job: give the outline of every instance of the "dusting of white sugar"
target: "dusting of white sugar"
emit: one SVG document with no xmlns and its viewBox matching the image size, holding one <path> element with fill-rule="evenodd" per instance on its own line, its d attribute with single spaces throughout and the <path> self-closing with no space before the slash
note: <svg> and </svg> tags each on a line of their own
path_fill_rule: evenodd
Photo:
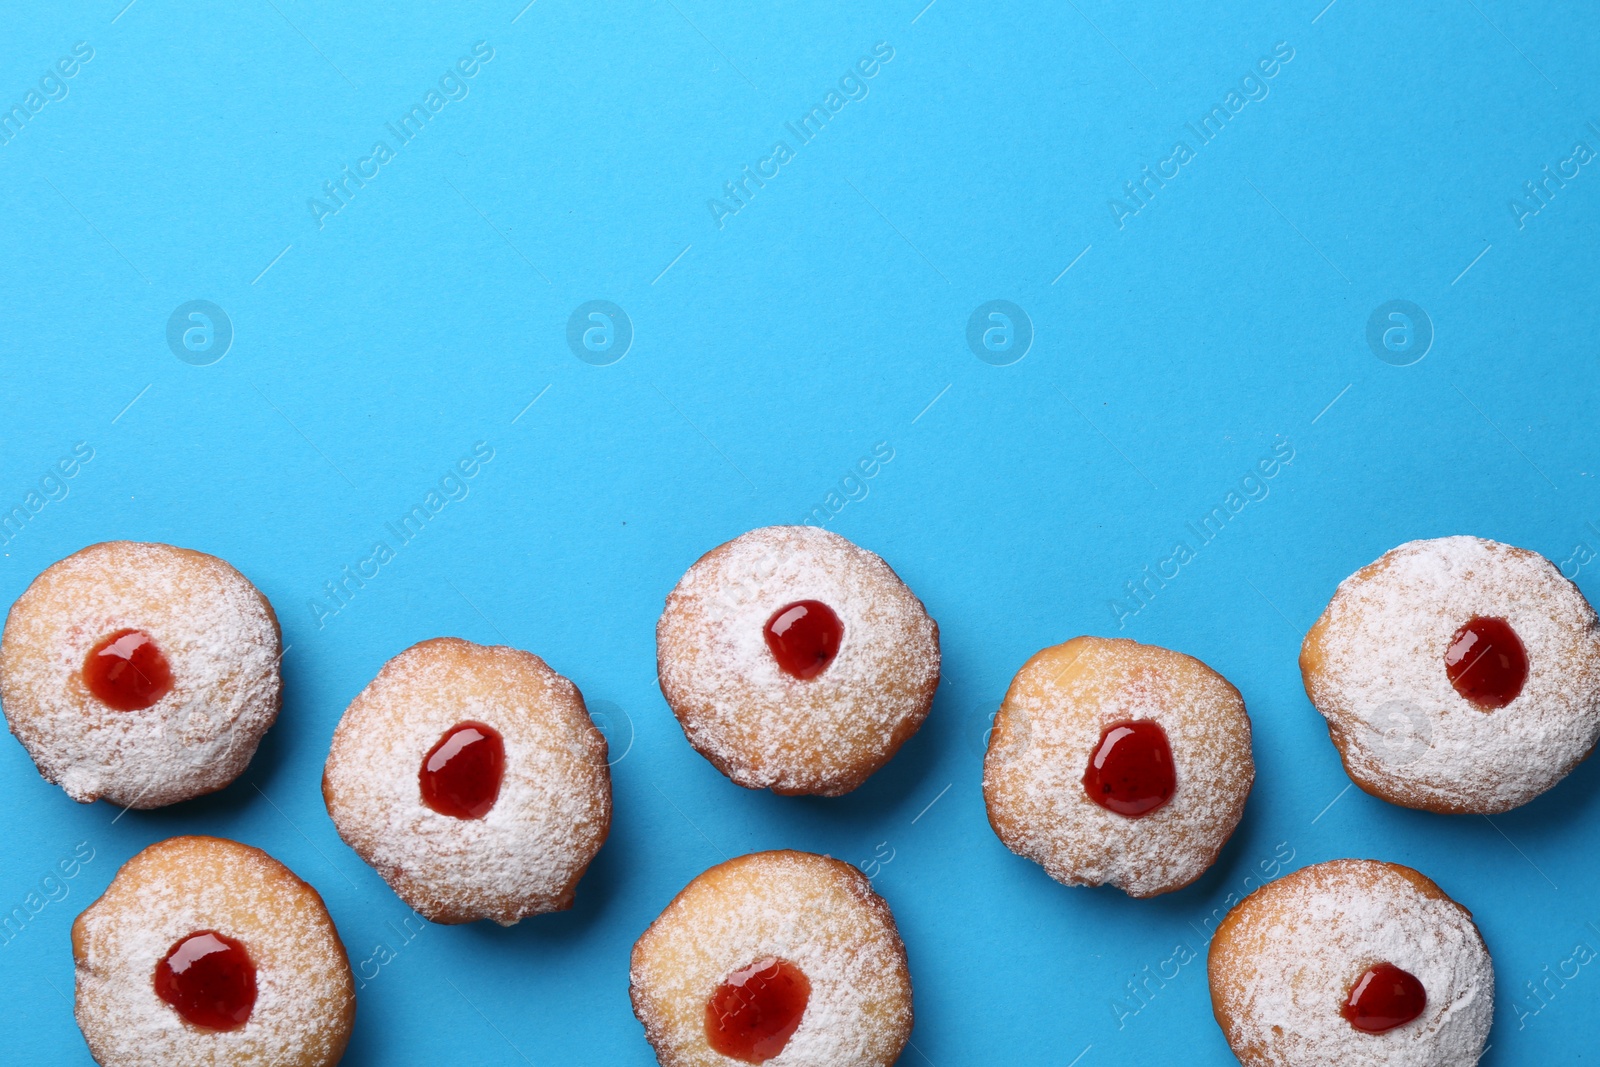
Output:
<svg viewBox="0 0 1600 1067">
<path fill-rule="evenodd" d="M 1137 898 L 1176 890 L 1198 878 L 1214 861 L 1239 821 L 1254 778 L 1250 722 L 1237 689 L 1200 661 L 1172 651 L 1123 639 L 1079 638 L 1035 654 L 1017 675 L 996 718 L 985 761 L 984 790 L 993 826 L 1010 849 L 1041 864 L 1052 878 L 1069 885 L 1114 884 Z M 1171 750 L 1176 782 L 1171 800 L 1153 812 L 1135 819 L 1110 811 L 1091 799 L 1082 781 L 1106 728 L 1128 721 L 1153 721 L 1163 728 Z"/>
<path fill-rule="evenodd" d="M 1399 803 L 1441 811 L 1495 813 L 1519 806 L 1553 786 L 1590 752 L 1600 734 L 1600 622 L 1582 594 L 1544 556 L 1474 536 L 1407 542 L 1344 581 L 1305 642 L 1301 658 L 1308 696 L 1327 720 L 1350 773 L 1363 787 Z M 1527 650 L 1528 676 L 1519 695 L 1505 707 L 1485 711 L 1458 694 L 1448 677 L 1444 659 L 1456 631 L 1477 615 L 1508 620 Z"/>
<path fill-rule="evenodd" d="M 216 557 L 163 544 L 109 542 L 93 545 L 53 565 L 37 577 L 10 610 L 0 648 L 0 699 L 10 728 L 27 747 L 42 775 L 82 803 L 102 797 L 123 807 L 154 808 L 220 789 L 243 772 L 278 712 L 281 698 L 280 639 L 277 621 L 268 602 L 242 574 Z M 102 639 L 123 628 L 144 631 L 169 662 L 173 688 L 152 707 L 134 711 L 113 710 L 90 694 L 81 674 L 86 655 Z"/>
<path fill-rule="evenodd" d="M 236 1067 L 240 1065 L 326 1067 L 338 1062 L 347 1041 L 355 1007 L 353 981 L 345 951 L 318 894 L 265 852 L 224 839 L 180 836 L 150 846 L 125 864 L 102 897 L 79 916 L 72 935 L 76 965 L 76 1017 L 96 1060 L 108 1067 Z M 208 929 L 242 942 L 256 968 L 257 998 L 247 1023 L 240 1029 L 217 1033 L 192 1026 L 154 992 L 155 967 L 179 940 Z"/>
<path fill-rule="evenodd" d="M 751 531 L 707 554 L 690 568 L 669 596 L 657 627 L 658 669 L 662 689 L 692 745 L 740 785 L 789 793 L 843 794 L 857 787 L 914 733 L 928 713 L 941 671 L 938 629 L 918 599 L 881 558 L 828 531 L 806 526 L 775 526 Z M 844 626 L 838 655 L 820 676 L 802 681 L 783 672 L 765 643 L 764 626 L 778 610 L 803 599 L 828 604 Z"/>
<path fill-rule="evenodd" d="M 1467 1067 L 1479 1060 L 1493 1016 L 1494 977 L 1490 956 L 1468 912 L 1415 871 L 1378 861 L 1341 860 L 1306 868 L 1261 889 L 1236 907 L 1214 937 L 1209 965 L 1214 1006 L 1229 1041 L 1242 1062 L 1253 1067 Z M 1426 1006 L 1420 1018 L 1380 1035 L 1359 1031 L 1340 1014 L 1352 988 L 1369 968 L 1386 962 L 1417 977 L 1426 992 Z"/>
<path fill-rule="evenodd" d="M 605 839 L 612 815 L 606 740 L 594 726 L 575 685 L 529 652 L 441 637 L 415 645 L 393 658 L 350 705 L 336 730 L 325 769 L 324 796 L 338 832 L 416 911 L 438 922 L 462 922 L 488 917 L 508 926 L 526 916 L 570 907 L 577 881 Z M 434 811 L 422 802 L 418 772 L 431 749 L 450 729 L 465 721 L 481 722 L 500 732 L 505 748 L 504 776 L 495 804 L 482 819 L 460 819 Z"/>
<path fill-rule="evenodd" d="M 742 856 L 707 871 L 685 888 L 636 943 L 632 956 L 631 981 L 633 1004 L 663 1067 L 737 1067 L 738 1062 L 711 1050 L 706 1037 L 706 1005 L 719 986 L 734 972 L 773 956 L 797 964 L 810 982 L 811 994 L 798 1028 L 768 1067 L 886 1067 L 895 1062 L 912 1028 L 912 997 L 904 949 L 887 906 L 859 871 L 828 857 L 781 850 Z"/>
</svg>

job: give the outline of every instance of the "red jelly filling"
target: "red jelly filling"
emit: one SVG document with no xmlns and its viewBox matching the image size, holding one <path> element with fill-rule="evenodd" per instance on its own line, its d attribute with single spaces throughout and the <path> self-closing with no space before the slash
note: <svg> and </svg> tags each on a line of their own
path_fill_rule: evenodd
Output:
<svg viewBox="0 0 1600 1067">
<path fill-rule="evenodd" d="M 467 721 L 456 725 L 446 732 L 425 757 L 419 775 L 422 800 L 429 808 L 441 814 L 461 819 L 481 819 L 494 807 L 501 786 L 505 764 L 504 740 L 497 731 L 483 723 Z"/>
<path fill-rule="evenodd" d="M 82 674 L 89 690 L 101 702 L 119 712 L 145 709 L 157 703 L 172 688 L 172 676 L 168 662 L 149 634 L 135 629 L 121 629 L 107 636 L 93 646 L 84 660 Z"/>
<path fill-rule="evenodd" d="M 843 636 L 843 625 L 833 610 L 818 600 L 804 600 L 780 608 L 768 621 L 765 627 L 766 644 L 782 670 L 798 679 L 811 679 L 821 674 L 837 655 Z"/>
<path fill-rule="evenodd" d="M 1175 768 L 1165 729 L 1153 721 L 1141 720 L 1114 724 L 1104 731 L 1083 778 L 1084 789 L 1092 800 L 1111 811 L 1132 818 L 1144 816 L 1164 806 L 1175 791 Z"/>
<path fill-rule="evenodd" d="M 1380 963 L 1367 970 L 1353 986 L 1341 1011 L 1344 1017 L 1355 1029 L 1368 1033 L 1378 1034 L 1400 1027 L 1418 1018 L 1426 1008 L 1426 993 L 1420 981 L 1413 975 L 1389 963 Z"/>
<path fill-rule="evenodd" d="M 771 956 L 733 973 L 715 991 L 706 1006 L 706 1031 L 708 1042 L 713 1051 L 747 1063 L 758 1064 L 777 1056 L 799 1026 L 807 1006 L 811 989 L 809 980 L 796 964 Z"/>
<path fill-rule="evenodd" d="M 179 940 L 156 966 L 154 978 L 155 990 L 160 999 L 172 1006 L 185 1021 L 197 1027 L 218 1031 L 235 1030 L 244 1025 L 250 1016 L 257 997 L 256 968 L 243 944 L 215 931 L 200 931 Z"/>
<path fill-rule="evenodd" d="M 1517 697 L 1527 680 L 1528 662 L 1525 647 L 1509 623 L 1504 618 L 1475 616 L 1454 634 L 1445 656 L 1448 677 L 1459 694 L 1480 708 L 1490 710 L 1505 707 Z"/>
</svg>

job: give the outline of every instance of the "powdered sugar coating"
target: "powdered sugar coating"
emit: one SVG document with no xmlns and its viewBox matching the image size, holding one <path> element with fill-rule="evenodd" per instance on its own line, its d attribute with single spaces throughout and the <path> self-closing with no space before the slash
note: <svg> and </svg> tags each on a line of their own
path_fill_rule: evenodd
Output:
<svg viewBox="0 0 1600 1067">
<path fill-rule="evenodd" d="M 393 658 L 350 705 L 335 732 L 324 773 L 323 795 L 338 832 L 415 911 L 436 922 L 456 923 L 488 918 L 510 926 L 525 916 L 570 908 L 577 882 L 607 836 L 612 812 L 606 740 L 592 723 L 577 687 L 531 653 L 502 646 L 488 647 L 449 637 L 420 642 Z M 504 776 L 495 804 L 482 819 L 460 819 L 438 813 L 422 803 L 419 773 L 426 755 L 447 731 L 463 721 L 480 721 L 501 733 L 505 748 Z"/>
<path fill-rule="evenodd" d="M 72 934 L 77 984 L 75 1014 L 95 1059 L 105 1067 L 330 1067 L 339 1061 L 348 1040 L 355 1010 L 354 983 L 344 948 L 317 892 L 264 852 L 226 839 L 178 836 L 148 847 L 123 866 L 103 896 L 77 917 Z M 154 969 L 177 941 L 201 930 L 215 930 L 243 943 L 256 968 L 257 997 L 248 1021 L 238 1030 L 214 1032 L 189 1025 L 154 992 Z"/>
<path fill-rule="evenodd" d="M 1238 690 L 1200 661 L 1176 652 L 1123 639 L 1083 637 L 1038 652 L 1018 672 L 995 719 L 985 759 L 984 792 L 991 824 L 1009 849 L 1042 865 L 1051 877 L 1069 886 L 1113 884 L 1135 897 L 1153 896 L 1189 885 L 1213 863 L 1239 821 L 1254 778 L 1250 722 Z M 1138 819 L 1108 811 L 1089 797 L 1082 780 L 1105 729 L 1125 721 L 1154 721 L 1165 730 L 1173 759 L 1177 787 L 1167 804 Z"/>
<path fill-rule="evenodd" d="M 1208 964 L 1214 1013 L 1244 1067 L 1466 1067 L 1478 1061 L 1493 1019 L 1494 976 L 1489 953 L 1469 913 L 1424 876 L 1403 866 L 1368 860 L 1340 860 L 1303 869 L 1258 890 L 1229 913 L 1213 940 Z M 1417 977 L 1426 991 L 1427 1005 L 1419 1019 L 1379 1035 L 1357 1031 L 1340 1013 L 1351 989 L 1370 966 L 1387 962 Z"/>
<path fill-rule="evenodd" d="M 1553 786 L 1591 751 L 1600 735 L 1600 621 L 1581 593 L 1551 562 L 1536 553 L 1476 537 L 1459 536 L 1405 543 L 1344 581 L 1302 646 L 1301 665 L 1308 697 L 1324 717 L 1349 774 L 1363 789 L 1398 804 L 1444 812 L 1500 812 L 1522 805 Z M 1474 616 L 1504 617 L 1527 649 L 1528 676 L 1519 695 L 1505 707 L 1487 712 L 1463 698 L 1449 681 L 1444 658 L 1456 631 Z"/>
<path fill-rule="evenodd" d="M 740 786 L 784 793 L 844 794 L 884 765 L 925 720 L 940 678 L 938 628 L 921 603 L 880 557 L 830 532 L 808 526 L 776 526 L 754 530 L 711 551 L 693 565 L 670 594 L 656 630 L 660 686 L 692 745 Z M 765 643 L 764 627 L 778 609 L 807 598 L 828 604 L 844 626 L 838 655 L 818 677 L 800 681 L 781 670 Z"/>
<path fill-rule="evenodd" d="M 763 959 L 777 956 L 799 966 L 811 984 L 810 998 L 797 1030 L 767 1067 L 886 1067 L 898 1058 L 912 1027 L 912 994 L 905 952 L 888 907 L 858 870 L 831 858 L 796 851 L 773 851 L 742 856 L 712 868 L 688 884 L 634 945 L 630 975 L 632 1002 L 662 1067 L 732 1067 L 739 1062 L 711 1050 L 705 1035 L 707 1001 L 730 974 Z"/>
<path fill-rule="evenodd" d="M 278 712 L 281 700 L 279 627 L 269 602 L 242 574 L 215 556 L 162 544 L 121 541 L 91 545 L 44 570 L 12 606 L 0 646 L 0 697 L 10 729 L 28 749 L 42 775 L 82 803 L 104 798 L 123 807 L 155 808 L 221 789 L 242 773 Z M 171 665 L 173 688 L 151 708 L 117 712 L 91 695 L 81 675 L 86 655 L 99 640 L 122 628 L 147 632 Z"/>
</svg>

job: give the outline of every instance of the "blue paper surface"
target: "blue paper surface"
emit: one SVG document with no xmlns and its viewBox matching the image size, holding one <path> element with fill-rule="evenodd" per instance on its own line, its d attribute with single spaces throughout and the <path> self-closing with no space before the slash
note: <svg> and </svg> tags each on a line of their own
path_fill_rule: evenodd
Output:
<svg viewBox="0 0 1600 1067">
<path fill-rule="evenodd" d="M 273 600 L 288 644 L 284 711 L 243 778 L 217 796 L 150 813 L 72 804 L 9 738 L 0 743 L 0 908 L 19 906 L 80 845 L 94 854 L 0 949 L 0 1062 L 90 1063 L 71 1013 L 70 923 L 139 848 L 173 833 L 216 833 L 266 848 L 322 892 L 362 977 L 349 1064 L 653 1064 L 626 992 L 631 943 L 687 880 L 725 857 L 776 846 L 822 851 L 866 866 L 900 922 L 914 974 L 917 1023 L 904 1064 L 1233 1063 L 1213 1021 L 1200 952 L 1228 901 L 1268 875 L 1333 857 L 1378 857 L 1417 866 L 1475 912 L 1495 959 L 1499 996 L 1487 1064 L 1573 1063 L 1592 1052 L 1600 970 L 1573 962 L 1579 945 L 1600 948 L 1595 761 L 1532 804 L 1493 820 L 1403 811 L 1353 789 L 1299 683 L 1298 642 L 1341 578 L 1403 540 L 1467 532 L 1539 550 L 1600 594 L 1600 493 L 1594 487 L 1600 15 L 1581 3 L 1300 1 L 1284 4 L 934 3 L 733 5 L 694 0 L 380 5 L 367 10 L 295 1 L 11 3 L 0 12 L 1 382 L 0 510 L 25 507 L 0 550 L 0 598 L 9 604 L 48 563 L 99 539 L 165 540 L 228 558 Z M 395 652 L 437 634 L 530 648 L 580 685 L 613 741 L 616 822 L 570 913 L 498 926 L 403 928 L 408 910 L 334 833 L 317 786 L 331 733 L 345 705 Z M 700 553 L 754 526 L 811 519 L 885 556 L 940 621 L 946 674 L 929 721 L 886 769 L 844 799 L 784 798 L 738 790 L 689 747 L 655 687 L 653 626 L 666 592 Z M 979 793 L 983 731 L 1013 672 L 1037 649 L 1082 633 L 1127 636 L 1197 655 L 1238 685 L 1254 718 L 1258 777 L 1244 821 L 1214 869 L 1190 889 L 1151 901 L 1060 887 L 993 837 Z M 326 593 L 480 441 L 494 458 L 365 584 L 335 602 Z M 1203 545 L 1187 528 L 1238 489 L 1248 501 Z M 1175 577 L 1128 599 L 1182 539 L 1196 550 Z M 1280 441 L 1294 456 L 1269 482 L 1241 484 Z M 94 453 L 71 480 L 46 477 L 80 442 Z M 893 454 L 868 480 L 856 465 L 877 447 Z"/>
</svg>

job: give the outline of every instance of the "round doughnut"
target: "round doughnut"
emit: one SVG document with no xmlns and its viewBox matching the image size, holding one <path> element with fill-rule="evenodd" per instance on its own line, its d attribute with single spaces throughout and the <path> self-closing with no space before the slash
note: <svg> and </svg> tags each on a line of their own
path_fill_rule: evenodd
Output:
<svg viewBox="0 0 1600 1067">
<path fill-rule="evenodd" d="M 1007 848 L 1042 865 L 1051 877 L 1069 886 L 1113 884 L 1134 897 L 1149 897 L 1179 889 L 1198 879 L 1213 862 L 1240 820 L 1254 777 L 1250 721 L 1238 690 L 1205 664 L 1185 654 L 1124 639 L 1080 637 L 1035 653 L 1015 677 L 994 720 L 984 764 L 984 794 L 991 826 Z"/>
<path fill-rule="evenodd" d="M 656 629 L 660 688 L 693 747 L 738 785 L 785 794 L 841 795 L 858 787 L 916 732 L 929 711 L 940 675 L 938 628 L 921 603 L 880 557 L 831 532 L 809 526 L 777 526 L 753 530 L 707 553 L 692 566 L 669 595 Z"/>
<path fill-rule="evenodd" d="M 122 866 L 103 896 L 76 918 L 71 936 L 76 978 L 75 1016 L 95 1060 L 104 1067 L 332 1067 L 343 1055 L 355 1017 L 355 988 L 345 949 L 317 891 L 261 850 L 221 838 L 183 835 L 151 845 Z"/>
<path fill-rule="evenodd" d="M 727 1067 L 731 1064 L 772 1062 L 777 1067 L 887 1067 L 896 1061 L 912 1029 L 912 992 L 905 952 L 889 908 L 860 871 L 835 859 L 797 851 L 770 851 L 741 856 L 709 869 L 689 883 L 640 937 L 631 953 L 630 990 L 633 1007 L 662 1067 Z"/>
<path fill-rule="evenodd" d="M 526 916 L 570 908 L 577 883 L 609 833 L 611 792 L 606 739 L 592 723 L 578 688 L 531 653 L 502 646 L 489 647 L 450 637 L 418 643 L 395 656 L 350 704 L 335 731 L 323 778 L 323 797 L 338 833 L 416 912 L 437 923 L 462 923 L 488 918 L 508 927 Z"/>
<path fill-rule="evenodd" d="M 238 571 L 217 557 L 164 544 L 117 541 L 91 545 L 45 569 L 11 607 L 0 643 L 0 701 L 10 729 L 27 749 L 42 775 L 80 803 L 102 798 L 124 807 L 155 808 L 219 790 L 241 775 L 279 711 L 281 641 L 278 621 L 267 599 Z"/>
<path fill-rule="evenodd" d="M 1209 950 L 1208 969 L 1214 1014 L 1242 1067 L 1460 1067 L 1478 1062 L 1493 1017 L 1494 977 L 1490 956 L 1470 914 L 1424 875 L 1404 866 L 1372 860 L 1339 860 L 1304 868 L 1257 890 L 1231 911 L 1217 929 Z"/>
<path fill-rule="evenodd" d="M 1551 562 L 1534 552 L 1474 537 L 1459 536 L 1405 543 L 1344 580 L 1303 643 L 1299 660 L 1307 695 L 1324 718 L 1349 776 L 1365 791 L 1395 804 L 1445 813 L 1497 813 L 1522 805 L 1552 787 L 1590 753 L 1600 735 L 1600 621 L 1582 594 Z"/>
</svg>

